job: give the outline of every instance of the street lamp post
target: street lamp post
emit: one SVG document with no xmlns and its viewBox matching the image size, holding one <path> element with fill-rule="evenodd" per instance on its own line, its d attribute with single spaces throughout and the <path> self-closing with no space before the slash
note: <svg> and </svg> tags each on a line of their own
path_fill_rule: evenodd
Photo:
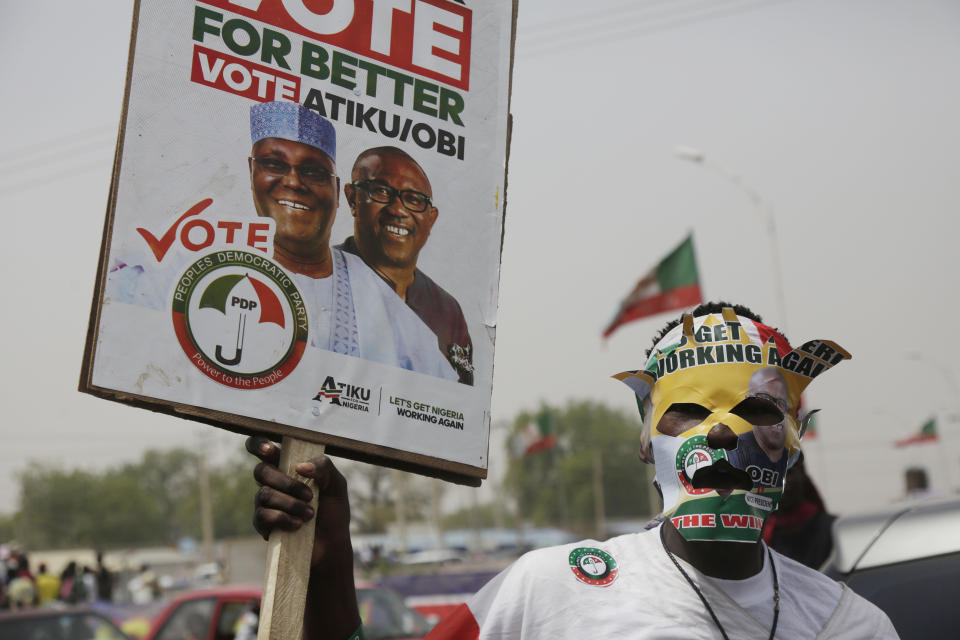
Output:
<svg viewBox="0 0 960 640">
<path fill-rule="evenodd" d="M 745 182 L 739 175 L 713 162 L 709 161 L 703 152 L 695 148 L 684 146 L 676 146 L 674 152 L 675 157 L 705 167 L 714 171 L 743 191 L 756 208 L 764 222 L 769 238 L 769 242 L 772 276 L 780 317 L 779 325 L 786 334 L 787 330 L 787 318 L 785 298 L 780 261 L 779 244 L 776 231 L 773 207 L 772 203 L 761 196 L 758 191 Z"/>
<path fill-rule="evenodd" d="M 960 398 L 960 386 L 952 369 L 936 358 L 927 355 L 921 351 L 916 350 L 905 353 L 906 359 L 926 364 L 935 368 L 940 372 L 949 389 L 954 405 L 952 409 L 957 410 L 956 403 Z M 960 421 L 960 411 L 949 415 L 950 422 L 955 422 Z"/>
</svg>

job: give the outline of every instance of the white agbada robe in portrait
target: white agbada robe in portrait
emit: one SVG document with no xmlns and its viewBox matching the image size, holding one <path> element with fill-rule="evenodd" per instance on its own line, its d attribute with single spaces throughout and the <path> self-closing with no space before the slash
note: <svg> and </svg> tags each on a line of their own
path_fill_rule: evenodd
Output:
<svg viewBox="0 0 960 640">
<path fill-rule="evenodd" d="M 448 616 L 427 636 L 427 640 L 568 640 L 628 638 L 634 639 L 713 640 L 722 637 L 702 602 L 671 561 L 661 543 L 657 529 L 601 541 L 588 540 L 529 552 L 485 585 L 470 601 Z M 773 556 L 780 584 L 781 609 L 775 638 L 783 640 L 855 640 L 896 639 L 898 635 L 887 617 L 879 608 L 828 577 L 775 552 Z M 773 587 L 770 566 L 746 581 L 714 581 L 681 560 L 684 570 L 696 582 L 731 639 L 768 639 L 773 615 Z M 579 547 L 598 548 L 613 557 L 618 576 L 605 587 L 578 581 L 569 563 L 570 552 Z M 731 598 L 720 586 L 728 582 L 742 583 Z"/>
<path fill-rule="evenodd" d="M 381 278 L 357 256 L 332 248 L 333 272 L 330 277 L 319 279 L 293 273 L 294 280 L 309 308 L 311 346 L 450 380 L 457 380 L 457 374 L 438 348 L 436 336 L 429 328 Z"/>
</svg>

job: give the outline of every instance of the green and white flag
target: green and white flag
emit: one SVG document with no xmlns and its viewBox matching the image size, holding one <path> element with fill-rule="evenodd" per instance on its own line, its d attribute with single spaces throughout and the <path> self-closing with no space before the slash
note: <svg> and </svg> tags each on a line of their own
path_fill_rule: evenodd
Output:
<svg viewBox="0 0 960 640">
<path fill-rule="evenodd" d="M 936 422 L 935 418 L 931 418 L 921 426 L 919 432 L 909 437 L 896 441 L 895 446 L 899 447 L 926 442 L 933 442 L 939 440 L 936 428 Z"/>
<path fill-rule="evenodd" d="M 523 429 L 512 438 L 511 448 L 515 457 L 520 457 L 552 448 L 556 443 L 557 439 L 553 427 L 552 416 L 546 412 L 542 412 L 535 419 L 530 421 Z"/>
<path fill-rule="evenodd" d="M 641 318 L 672 310 L 688 308 L 701 302 L 702 298 L 696 264 L 692 233 L 672 251 L 658 263 L 656 267 L 639 280 L 632 290 L 622 301 L 617 312 L 602 334 L 607 339 L 619 326 Z"/>
</svg>

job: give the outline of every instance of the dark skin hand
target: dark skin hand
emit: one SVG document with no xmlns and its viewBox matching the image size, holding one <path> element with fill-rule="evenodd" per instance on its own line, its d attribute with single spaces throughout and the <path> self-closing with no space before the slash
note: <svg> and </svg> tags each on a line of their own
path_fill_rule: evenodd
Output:
<svg viewBox="0 0 960 640">
<path fill-rule="evenodd" d="M 348 637 L 360 626 L 353 572 L 353 550 L 349 532 L 350 510 L 346 480 L 327 456 L 320 456 L 294 467 L 298 475 L 314 480 L 318 497 L 315 535 L 305 607 L 303 639 L 308 640 L 342 640 Z M 260 486 L 255 498 L 254 527 L 266 540 L 274 529 L 296 531 L 313 515 L 309 504 L 312 494 L 311 489 L 301 481 L 286 475 L 277 468 L 281 447 L 265 438 L 251 437 L 246 440 L 246 449 L 262 461 L 254 468 L 254 476 Z"/>
</svg>

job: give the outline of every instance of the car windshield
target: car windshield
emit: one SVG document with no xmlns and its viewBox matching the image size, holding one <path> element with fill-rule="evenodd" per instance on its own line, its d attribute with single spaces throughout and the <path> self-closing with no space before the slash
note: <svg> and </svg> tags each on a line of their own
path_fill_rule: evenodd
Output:
<svg viewBox="0 0 960 640">
<path fill-rule="evenodd" d="M 0 638 L 7 640 L 130 640 L 118 628 L 106 619 L 93 613 L 64 613 L 60 614 L 11 618 L 0 620 Z"/>
<path fill-rule="evenodd" d="M 424 636 L 432 627 L 422 616 L 405 605 L 401 599 L 394 592 L 384 589 L 357 589 L 357 595 L 359 609 L 364 628 L 364 635 L 367 640 L 385 640 L 389 638 L 419 638 Z"/>
<path fill-rule="evenodd" d="M 902 640 L 956 637 L 956 631 L 960 622 L 960 613 L 955 604 L 956 594 L 960 584 L 960 553 L 942 555 L 857 571 L 848 580 L 848 585 L 857 593 L 880 607 L 890 618 Z"/>
</svg>

